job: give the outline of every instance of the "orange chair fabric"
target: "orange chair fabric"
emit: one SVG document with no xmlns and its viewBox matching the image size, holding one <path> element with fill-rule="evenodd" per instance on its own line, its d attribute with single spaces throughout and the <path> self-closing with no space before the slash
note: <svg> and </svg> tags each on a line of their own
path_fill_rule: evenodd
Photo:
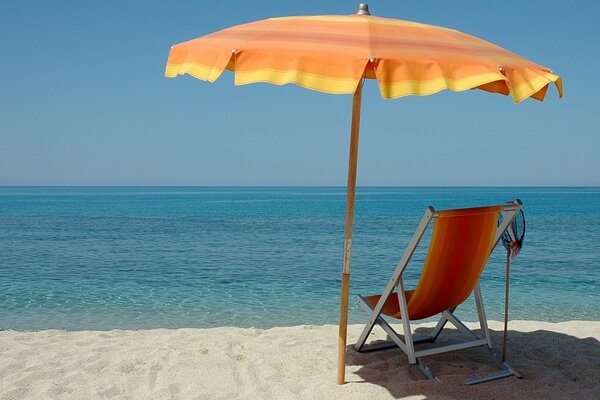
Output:
<svg viewBox="0 0 600 400">
<path fill-rule="evenodd" d="M 354 93 L 362 77 L 376 79 L 383 98 L 395 98 L 408 95 L 429 95 L 445 89 L 456 91 L 478 89 L 506 95 L 511 94 L 516 103 L 530 97 L 543 101 L 550 83 L 555 83 L 562 98 L 562 80 L 549 69 L 476 37 L 451 29 L 407 21 L 364 15 L 326 15 L 273 18 L 232 27 L 192 40 L 175 45 L 171 48 L 165 72 L 167 77 L 189 74 L 199 79 L 214 82 L 226 68 L 235 72 L 235 85 L 241 85 L 256 82 L 265 82 L 279 85 L 293 83 L 314 90 L 330 93 Z"/>
<path fill-rule="evenodd" d="M 429 317 L 459 305 L 467 299 L 472 292 L 487 262 L 493 245 L 499 214 L 503 210 L 502 206 L 487 207 L 439 211 L 434 223 L 430 246 L 423 268 L 421 277 L 414 291 L 406 291 L 409 317 L 412 321 Z M 384 307 L 383 314 L 397 318 L 401 318 L 397 294 L 392 292 Z M 380 295 L 365 297 L 374 308 L 379 300 Z"/>
</svg>

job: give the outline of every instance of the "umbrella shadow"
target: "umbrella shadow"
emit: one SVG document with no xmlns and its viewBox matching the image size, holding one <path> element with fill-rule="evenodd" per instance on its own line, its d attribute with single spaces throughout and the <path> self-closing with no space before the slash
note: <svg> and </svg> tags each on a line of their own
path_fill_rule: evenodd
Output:
<svg viewBox="0 0 600 400">
<path fill-rule="evenodd" d="M 500 398 L 553 399 L 576 398 L 589 398 L 598 395 L 600 386 L 600 342 L 594 338 L 580 338 L 557 332 L 540 330 L 532 332 L 509 331 L 508 361 L 522 375 L 522 379 L 511 377 L 472 386 L 465 385 L 464 381 L 473 375 L 483 376 L 497 371 L 498 367 L 483 348 L 475 348 L 425 357 L 421 360 L 442 382 L 429 381 L 417 366 L 410 365 L 405 354 L 397 347 L 386 350 L 363 353 L 355 352 L 353 345 L 347 347 L 347 364 L 360 367 L 353 372 L 366 382 L 383 387 L 395 398 L 418 395 L 428 398 Z M 449 344 L 465 338 L 455 330 L 448 330 L 441 335 L 435 345 Z M 491 330 L 492 342 L 497 352 L 501 351 L 503 332 Z M 429 332 L 430 328 L 418 328 L 415 333 L 423 336 Z M 419 349 L 432 347 L 424 344 Z M 358 384 L 363 382 L 357 381 L 350 384 Z"/>
</svg>

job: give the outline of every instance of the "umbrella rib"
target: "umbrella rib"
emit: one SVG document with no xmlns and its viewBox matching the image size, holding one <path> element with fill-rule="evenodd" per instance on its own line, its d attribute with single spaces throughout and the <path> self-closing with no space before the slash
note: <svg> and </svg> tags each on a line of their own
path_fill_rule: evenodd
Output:
<svg viewBox="0 0 600 400">
<path fill-rule="evenodd" d="M 234 50 L 236 54 L 239 50 L 243 50 L 242 46 L 261 39 L 272 32 L 279 30 L 282 26 L 283 25 L 287 26 L 287 25 L 291 24 L 292 20 L 285 20 L 281 19 L 281 24 L 266 30 L 265 30 L 261 33 L 251 38 L 249 38 L 245 40 L 243 40 L 243 45 L 239 46 L 234 49 L 231 50 Z M 234 75 L 236 69 L 235 60 L 234 62 Z M 271 20 L 277 20 L 276 18 L 272 18 Z"/>
</svg>

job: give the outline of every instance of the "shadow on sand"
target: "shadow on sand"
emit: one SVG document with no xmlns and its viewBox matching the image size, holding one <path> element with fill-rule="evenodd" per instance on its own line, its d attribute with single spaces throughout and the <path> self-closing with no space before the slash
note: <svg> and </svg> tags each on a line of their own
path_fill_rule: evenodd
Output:
<svg viewBox="0 0 600 400">
<path fill-rule="evenodd" d="M 594 338 L 582 339 L 562 333 L 541 330 L 532 332 L 509 331 L 509 341 L 507 361 L 522 375 L 522 379 L 511 377 L 467 387 L 463 381 L 474 375 L 486 375 L 499 369 L 482 347 L 426 357 L 422 361 L 440 379 L 441 383 L 427 380 L 417 366 L 409 365 L 406 355 L 398 348 L 365 353 L 355 352 L 353 345 L 348 346 L 347 359 L 348 365 L 360 367 L 353 372 L 367 382 L 381 386 L 389 391 L 393 397 L 420 396 L 416 398 L 505 399 L 521 398 L 526 399 L 600 399 L 600 342 Z M 448 344 L 465 338 L 455 330 L 445 330 L 439 338 L 437 344 Z M 501 352 L 501 347 L 503 332 L 491 330 L 492 342 L 497 352 Z M 416 335 L 426 335 L 430 328 L 417 328 Z M 423 344 L 418 349 L 432 346 Z M 360 380 L 349 384 L 360 384 Z"/>
</svg>

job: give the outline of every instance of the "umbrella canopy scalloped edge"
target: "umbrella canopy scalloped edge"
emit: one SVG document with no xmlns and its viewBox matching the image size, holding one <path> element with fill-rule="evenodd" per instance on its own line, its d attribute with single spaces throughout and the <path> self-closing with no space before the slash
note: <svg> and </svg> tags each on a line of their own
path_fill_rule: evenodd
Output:
<svg viewBox="0 0 600 400">
<path fill-rule="evenodd" d="M 476 37 L 451 29 L 407 21 L 383 18 L 366 15 L 289 17 L 267 19 L 236 26 L 176 45 L 171 48 L 165 72 L 166 77 L 188 74 L 199 79 L 214 83 L 226 68 L 234 72 L 236 86 L 260 82 L 281 85 L 291 83 L 316 91 L 337 94 L 353 94 L 362 78 L 376 79 L 382 98 L 391 99 L 411 95 L 430 95 L 443 90 L 460 91 L 475 89 L 512 96 L 516 104 L 530 97 L 542 101 L 545 97 L 550 83 L 556 85 L 560 98 L 563 94 L 562 79 L 549 69 Z"/>
</svg>

